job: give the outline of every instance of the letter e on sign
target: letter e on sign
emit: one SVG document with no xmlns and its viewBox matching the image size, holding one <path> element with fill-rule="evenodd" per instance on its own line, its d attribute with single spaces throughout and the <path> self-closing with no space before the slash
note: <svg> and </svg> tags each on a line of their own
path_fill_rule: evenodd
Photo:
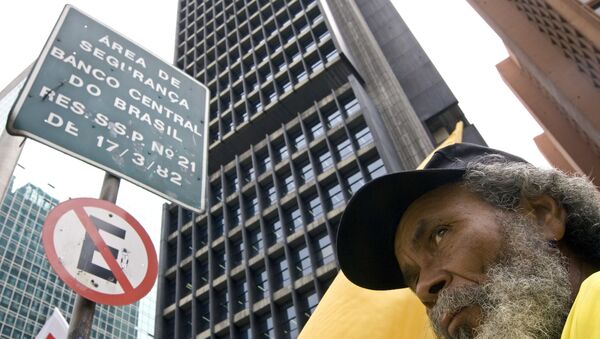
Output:
<svg viewBox="0 0 600 339">
<path fill-rule="evenodd" d="M 150 238 L 138 221 L 125 211 L 112 203 L 107 201 L 89 198 L 78 198 L 61 203 L 51 210 L 43 226 L 42 239 L 47 258 L 56 273 L 69 287 L 82 296 L 97 303 L 117 306 L 131 304 L 145 296 L 153 287 L 157 274 L 157 259 L 156 252 Z"/>
</svg>

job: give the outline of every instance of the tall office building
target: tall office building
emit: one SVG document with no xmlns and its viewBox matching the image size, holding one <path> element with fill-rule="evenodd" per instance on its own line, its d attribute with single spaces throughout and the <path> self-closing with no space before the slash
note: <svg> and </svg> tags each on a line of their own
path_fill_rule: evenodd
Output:
<svg viewBox="0 0 600 339">
<path fill-rule="evenodd" d="M 437 142 L 444 139 L 458 121 L 466 121 L 454 97 L 388 0 L 180 0 L 179 5 L 176 56 L 176 65 L 211 88 L 207 207 L 205 213 L 195 214 L 173 204 L 164 207 L 159 269 L 156 332 L 157 338 L 295 338 L 338 271 L 332 247 L 338 223 L 345 205 L 353 193 L 366 182 L 389 171 L 416 167 Z M 482 142 L 476 130 L 467 124 L 466 140 Z"/>
<path fill-rule="evenodd" d="M 13 191 L 13 179 L 0 206 L 0 338 L 32 338 L 36 336 L 55 307 L 59 308 L 62 314 L 69 320 L 72 310 L 75 295 L 55 274 L 45 256 L 41 240 L 42 226 L 46 216 L 59 201 L 37 187 L 29 183 Z M 138 304 L 121 307 L 114 307 L 103 305 L 97 305 L 92 330 L 92 338 L 117 338 L 136 339 L 136 323 L 138 315 Z"/>
<path fill-rule="evenodd" d="M 600 115 L 597 110 L 600 105 L 600 0 L 504 0 L 500 1 L 468 0 L 472 6 L 500 36 L 509 51 L 510 57 L 498 64 L 497 68 L 507 84 L 520 99 L 545 131 L 534 139 L 538 147 L 551 164 L 566 171 L 587 174 L 600 188 Z"/>
</svg>

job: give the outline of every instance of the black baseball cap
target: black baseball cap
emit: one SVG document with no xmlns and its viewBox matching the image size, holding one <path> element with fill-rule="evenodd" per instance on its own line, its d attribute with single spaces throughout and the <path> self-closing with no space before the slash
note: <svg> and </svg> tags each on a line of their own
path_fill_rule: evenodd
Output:
<svg viewBox="0 0 600 339">
<path fill-rule="evenodd" d="M 478 145 L 466 143 L 456 143 L 435 151 L 423 169 L 399 172 L 382 176 L 366 184 L 355 193 L 347 205 L 340 222 L 337 237 L 337 254 L 341 270 L 350 281 L 359 286 L 374 290 L 387 290 L 407 287 L 396 259 L 394 249 L 394 240 L 398 224 L 403 214 L 411 203 L 427 192 L 446 184 L 461 181 L 469 163 L 476 162 L 484 155 L 499 155 L 511 162 L 527 162 L 522 159 L 509 153 Z"/>
</svg>

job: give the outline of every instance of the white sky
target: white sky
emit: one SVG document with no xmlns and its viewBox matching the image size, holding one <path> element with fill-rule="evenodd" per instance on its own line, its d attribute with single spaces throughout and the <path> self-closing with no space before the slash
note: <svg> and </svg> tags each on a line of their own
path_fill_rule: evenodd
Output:
<svg viewBox="0 0 600 339">
<path fill-rule="evenodd" d="M 537 165 L 548 166 L 531 139 L 542 131 L 501 79 L 494 66 L 508 55 L 501 41 L 469 5 L 463 0 L 394 0 L 398 10 L 458 99 L 461 107 L 467 118 L 475 124 L 489 145 L 521 156 Z M 177 0 L 72 0 L 71 4 L 141 45 L 165 61 L 173 62 Z M 3 2 L 0 7 L 0 88 L 4 87 L 38 56 L 65 3 L 57 0 L 20 0 Z M 104 172 L 29 140 L 19 162 L 25 169 L 18 169 L 15 173 L 21 180 L 33 182 L 60 199 L 71 197 L 98 197 Z M 136 217 L 147 230 L 157 245 L 160 237 L 160 226 L 163 199 L 122 180 L 117 204 Z M 50 183 L 57 188 L 53 189 L 46 183 Z"/>
</svg>

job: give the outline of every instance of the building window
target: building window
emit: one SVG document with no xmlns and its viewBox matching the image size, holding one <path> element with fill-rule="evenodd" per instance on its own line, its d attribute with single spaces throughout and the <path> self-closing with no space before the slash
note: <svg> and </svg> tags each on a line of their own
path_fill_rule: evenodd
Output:
<svg viewBox="0 0 600 339">
<path fill-rule="evenodd" d="M 258 203 L 258 199 L 256 195 L 252 194 L 251 196 L 245 196 L 244 198 L 246 206 L 245 205 L 246 209 L 245 210 L 247 218 L 250 218 L 256 214 L 259 208 Z"/>
<path fill-rule="evenodd" d="M 234 312 L 238 312 L 244 309 L 248 309 L 248 282 L 244 279 L 233 280 L 234 305 L 233 303 Z"/>
<path fill-rule="evenodd" d="M 307 79 L 308 77 L 306 70 L 303 69 L 305 68 L 299 67 L 294 73 L 294 77 L 296 78 L 296 82 L 299 83 Z"/>
<path fill-rule="evenodd" d="M 209 300 L 207 299 L 203 299 L 198 302 L 197 319 L 196 323 L 197 322 L 200 331 L 204 331 L 210 327 L 210 319 Z"/>
<path fill-rule="evenodd" d="M 302 296 L 302 307 L 304 315 L 308 318 L 311 316 L 317 306 L 319 301 L 318 296 L 316 291 L 309 291 Z"/>
<path fill-rule="evenodd" d="M 215 240 L 222 236 L 224 232 L 224 223 L 223 216 L 221 215 L 215 215 L 214 217 L 213 215 L 212 234 L 212 239 Z"/>
<path fill-rule="evenodd" d="M 378 158 L 378 159 L 373 161 L 369 164 L 367 166 L 368 171 L 371 177 L 371 179 L 374 179 L 387 173 L 383 163 L 382 159 Z"/>
<path fill-rule="evenodd" d="M 227 288 L 225 288 L 221 290 L 216 290 L 216 309 L 215 320 L 217 323 L 226 319 L 228 314 L 229 297 L 227 292 Z"/>
<path fill-rule="evenodd" d="M 249 183 L 255 180 L 255 173 L 254 169 L 251 164 L 247 164 L 242 166 L 242 172 L 243 178 L 245 183 Z"/>
<path fill-rule="evenodd" d="M 357 99 L 355 98 L 350 98 L 343 100 L 342 104 L 348 116 L 352 115 L 360 110 L 360 106 Z"/>
<path fill-rule="evenodd" d="M 302 181 L 302 183 L 306 183 L 311 180 L 314 176 L 314 172 L 313 171 L 312 166 L 308 158 L 305 158 L 300 162 L 299 166 L 300 170 L 300 174 Z"/>
<path fill-rule="evenodd" d="M 208 261 L 204 261 L 198 264 L 198 275 L 200 279 L 200 284 L 201 286 L 208 283 L 209 268 Z"/>
<path fill-rule="evenodd" d="M 271 160 L 268 154 L 264 153 L 264 154 L 258 156 L 258 162 L 260 166 L 261 172 L 263 173 L 271 169 Z"/>
<path fill-rule="evenodd" d="M 278 216 L 273 217 L 273 218 L 266 221 L 266 232 L 268 232 L 267 240 L 269 246 L 273 245 L 280 241 L 283 237 L 282 224 Z"/>
<path fill-rule="evenodd" d="M 182 258 L 185 258 L 191 255 L 193 251 L 192 240 L 192 232 L 190 232 L 182 234 L 182 245 L 181 249 L 182 253 Z"/>
<path fill-rule="evenodd" d="M 344 199 L 341 187 L 337 182 L 333 182 L 327 186 L 326 189 L 327 195 L 329 200 L 330 208 L 333 209 L 339 206 L 344 203 Z"/>
<path fill-rule="evenodd" d="M 322 215 L 323 215 L 323 210 L 320 199 L 317 193 L 315 192 L 309 197 L 308 197 L 307 201 L 308 211 L 312 218 L 312 220 L 314 220 L 318 218 Z"/>
<path fill-rule="evenodd" d="M 282 185 L 282 194 L 284 195 L 294 191 L 295 189 L 295 185 L 292 173 L 288 171 L 289 172 L 287 172 L 283 174 Z"/>
<path fill-rule="evenodd" d="M 228 195 L 230 195 L 238 191 L 239 184 L 237 176 L 235 173 L 231 173 L 231 174 L 226 175 L 226 181 L 228 185 Z"/>
<path fill-rule="evenodd" d="M 294 233 L 297 229 L 301 228 L 303 224 L 300 209 L 296 207 L 292 207 L 292 208 L 287 209 L 285 213 L 288 221 L 287 224 L 288 234 L 290 234 Z"/>
<path fill-rule="evenodd" d="M 211 185 L 212 189 L 213 197 L 214 200 L 219 202 L 223 200 L 223 192 L 220 183 L 214 183 L 212 184 Z"/>
<path fill-rule="evenodd" d="M 254 272 L 255 294 L 256 302 L 263 299 L 268 296 L 269 292 L 267 282 L 267 272 L 264 266 L 254 270 L 253 274 Z"/>
<path fill-rule="evenodd" d="M 275 185 L 271 182 L 270 182 L 266 184 L 266 187 L 263 187 L 264 196 L 265 200 L 265 207 L 271 205 L 275 203 L 277 199 Z"/>
<path fill-rule="evenodd" d="M 304 136 L 301 131 L 296 131 L 292 133 L 291 134 L 291 138 L 294 144 L 294 147 L 296 151 L 300 151 L 306 147 L 306 140 Z"/>
<path fill-rule="evenodd" d="M 214 278 L 216 278 L 222 275 L 225 271 L 226 267 L 225 248 L 221 248 L 213 252 L 214 254 Z"/>
<path fill-rule="evenodd" d="M 280 144 L 275 146 L 275 149 L 276 147 L 279 158 L 279 160 L 282 161 L 288 158 L 288 156 L 289 156 L 287 147 L 284 142 Z"/>
<path fill-rule="evenodd" d="M 217 128 L 211 128 L 210 131 L 210 136 L 211 142 L 215 142 L 219 140 L 220 136 L 219 129 Z"/>
<path fill-rule="evenodd" d="M 244 122 L 248 121 L 249 117 L 248 113 L 243 107 L 242 109 L 243 111 L 238 112 L 238 124 L 242 124 Z"/>
<path fill-rule="evenodd" d="M 324 64 L 322 60 L 320 58 L 316 58 L 314 62 L 310 66 L 313 72 L 315 72 L 319 70 L 324 68 Z"/>
<path fill-rule="evenodd" d="M 252 339 L 252 333 L 251 328 L 249 323 L 247 323 L 238 328 L 237 333 L 238 333 L 237 338 L 242 339 Z"/>
<path fill-rule="evenodd" d="M 283 311 L 282 316 L 282 321 L 281 326 L 284 334 L 284 338 L 288 339 L 293 339 L 298 337 L 298 326 L 296 318 L 296 314 L 294 306 L 291 300 L 282 306 Z"/>
<path fill-rule="evenodd" d="M 309 250 L 305 244 L 297 248 L 294 251 L 295 256 L 294 261 L 295 275 L 296 279 L 310 274 L 312 273 L 312 266 L 310 261 Z"/>
<path fill-rule="evenodd" d="M 225 135 L 231 131 L 232 131 L 234 127 L 232 117 L 231 115 L 222 118 L 223 133 L 221 134 Z"/>
<path fill-rule="evenodd" d="M 281 88 L 284 93 L 292 90 L 293 87 L 292 82 L 286 79 L 285 83 L 281 86 Z"/>
<path fill-rule="evenodd" d="M 274 264 L 275 276 L 276 278 L 274 282 L 274 290 L 284 287 L 289 286 L 291 281 L 289 270 L 289 266 L 284 255 L 282 255 L 274 260 Z"/>
<path fill-rule="evenodd" d="M 322 149 L 318 151 L 317 152 L 317 158 L 321 168 L 321 172 L 325 172 L 328 169 L 333 166 L 333 158 L 332 160 L 331 153 L 325 148 Z"/>
<path fill-rule="evenodd" d="M 241 211 L 240 207 L 236 204 L 234 205 L 229 207 L 229 214 L 230 228 L 233 228 L 241 223 Z"/>
<path fill-rule="evenodd" d="M 373 141 L 373 137 L 368 127 L 364 126 L 363 128 L 358 131 L 354 133 L 354 137 L 358 143 L 360 149 L 361 148 L 366 145 L 372 142 Z"/>
<path fill-rule="evenodd" d="M 324 132 L 323 126 L 319 120 L 315 118 L 315 120 L 309 123 L 309 128 L 311 132 L 312 138 L 314 140 L 315 140 L 325 133 Z"/>
<path fill-rule="evenodd" d="M 355 193 L 358 189 L 364 185 L 364 180 L 362 175 L 359 169 L 355 169 L 355 170 L 351 172 L 346 176 L 346 180 L 348 187 L 348 193 L 351 194 Z"/>
<path fill-rule="evenodd" d="M 205 223 L 201 224 L 196 224 L 197 228 L 196 232 L 197 238 L 198 248 L 202 248 L 207 245 L 208 241 L 208 232 L 207 225 L 208 224 Z"/>
<path fill-rule="evenodd" d="M 231 267 L 235 267 L 242 263 L 243 259 L 243 255 L 244 249 L 242 238 L 236 239 L 232 241 L 231 246 Z"/>
<path fill-rule="evenodd" d="M 353 151 L 351 143 L 349 139 L 344 137 L 343 139 L 337 141 L 336 148 L 340 161 L 343 160 L 353 153 Z"/>
<path fill-rule="evenodd" d="M 331 239 L 326 231 L 318 234 L 313 238 L 313 247 L 316 253 L 316 257 L 317 265 L 320 266 L 327 264 L 334 261 L 334 255 L 333 248 L 331 244 Z"/>
<path fill-rule="evenodd" d="M 248 230 L 248 236 L 250 243 L 250 252 L 252 256 L 256 255 L 261 252 L 261 251 L 264 247 L 262 234 L 259 227 L 256 227 Z"/>
<path fill-rule="evenodd" d="M 269 339 L 271 338 L 275 338 L 275 332 L 273 324 L 273 319 L 269 313 L 262 315 L 258 320 L 258 330 L 259 338 Z"/>
<path fill-rule="evenodd" d="M 325 120 L 326 118 L 328 128 L 332 128 L 336 126 L 342 122 L 343 118 L 341 113 L 339 109 L 335 108 L 335 109 L 325 114 Z"/>
</svg>

